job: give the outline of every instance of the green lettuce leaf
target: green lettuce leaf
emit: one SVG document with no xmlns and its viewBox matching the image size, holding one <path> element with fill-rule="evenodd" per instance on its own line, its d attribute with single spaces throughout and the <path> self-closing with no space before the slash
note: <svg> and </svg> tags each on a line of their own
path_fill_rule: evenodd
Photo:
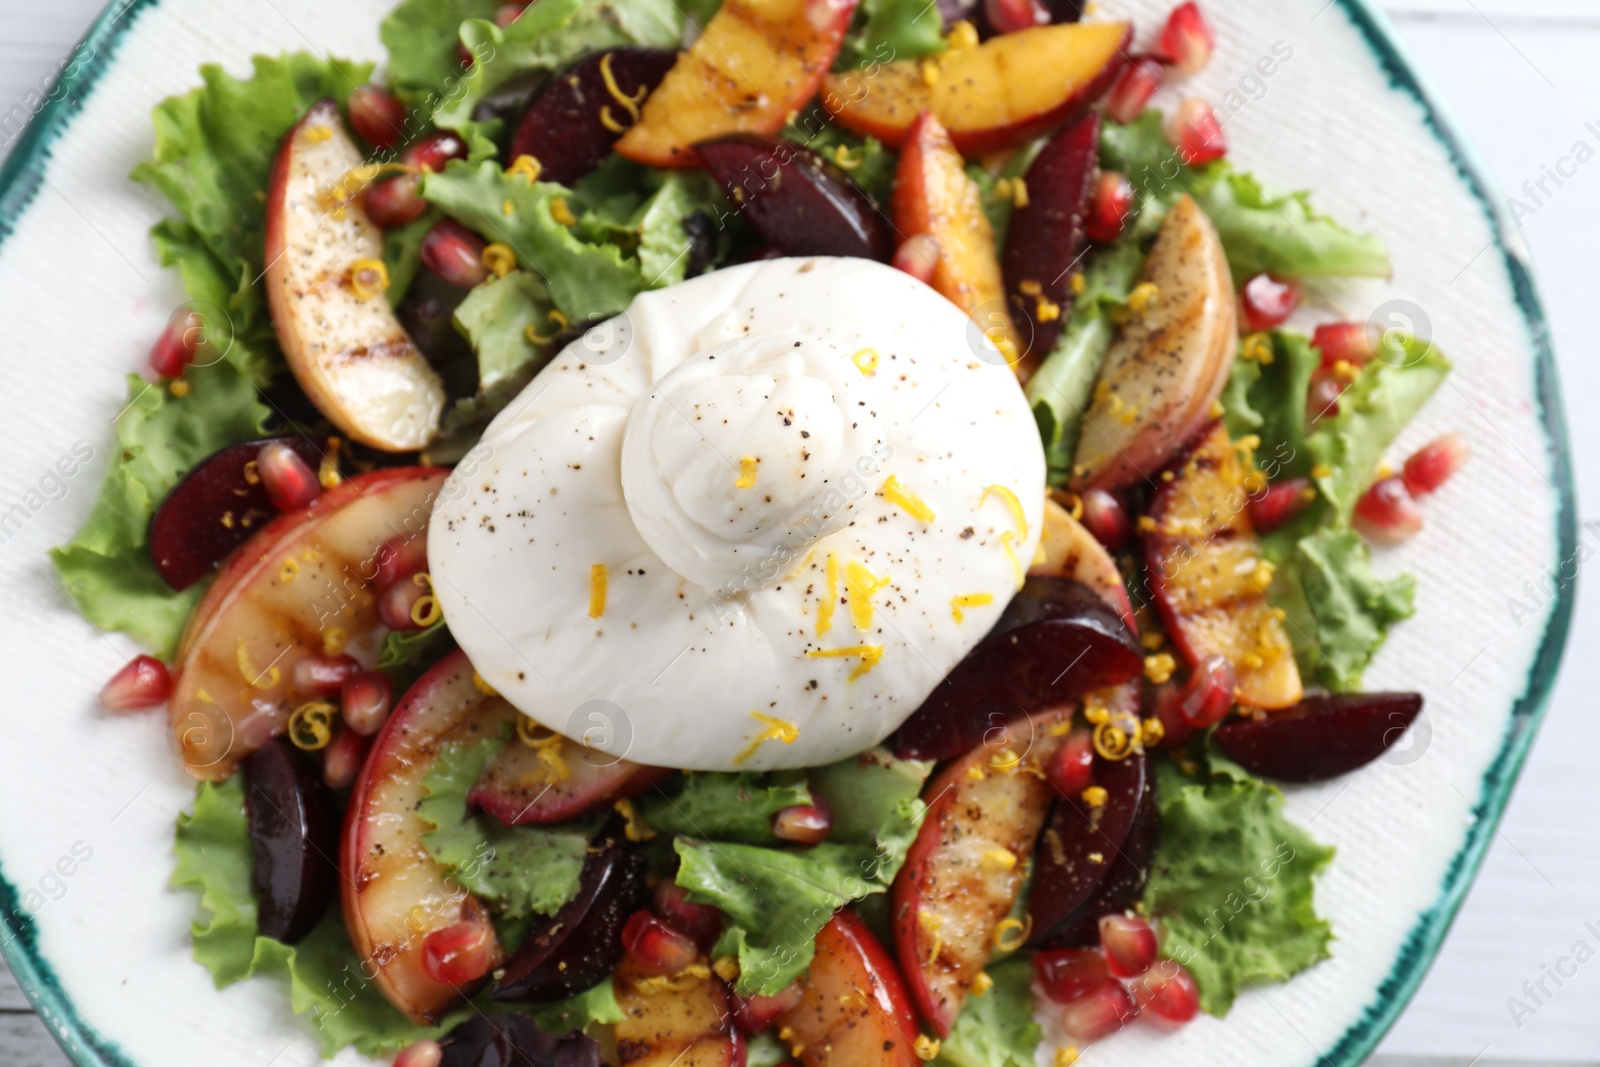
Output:
<svg viewBox="0 0 1600 1067">
<path fill-rule="evenodd" d="M 516 269 L 502 278 L 494 278 L 474 288 L 456 309 L 454 323 L 469 340 L 477 356 L 480 392 L 493 389 L 505 382 L 526 381 L 540 358 L 543 347 L 532 342 L 527 334 L 530 326 L 537 333 L 549 335 L 553 328 L 549 315 L 554 306 L 544 282 L 536 275 Z"/>
<path fill-rule="evenodd" d="M 614 244 L 586 242 L 573 228 L 556 221 L 550 210 L 559 199 L 575 216 L 583 207 L 571 189 L 549 182 L 529 182 L 523 177 L 505 172 L 492 160 L 472 165 L 457 160 L 424 180 L 423 195 L 449 215 L 492 241 L 506 243 L 515 253 L 519 266 L 542 277 L 556 306 L 574 323 L 616 314 L 648 285 L 638 260 Z"/>
<path fill-rule="evenodd" d="M 676 879 L 693 900 L 722 908 L 728 920 L 714 954 L 736 956 L 742 969 L 736 987 L 740 993 L 774 994 L 807 969 L 813 956 L 815 936 L 840 906 L 884 894 L 902 865 L 927 809 L 917 795 L 930 766 L 916 761 L 898 761 L 880 751 L 812 772 L 813 789 L 835 805 L 836 824 L 826 843 L 807 849 L 779 848 L 679 836 L 673 843 L 681 864 Z"/>
<path fill-rule="evenodd" d="M 647 288 L 658 288 L 684 281 L 687 276 L 705 269 L 709 264 L 696 261 L 692 238 L 686 221 L 697 214 L 705 216 L 707 225 L 716 226 L 718 220 L 729 214 L 729 205 L 719 185 L 706 173 L 699 171 L 672 171 L 659 176 L 660 186 L 641 206 L 629 224 L 637 239 L 640 266 Z M 722 225 L 716 232 L 726 236 L 729 230 Z"/>
<path fill-rule="evenodd" d="M 1348 521 L 1359 498 L 1370 485 L 1387 448 L 1443 382 L 1452 365 L 1434 346 L 1414 338 L 1390 336 L 1381 355 L 1363 367 L 1339 399 L 1337 415 L 1325 415 L 1306 439 L 1307 449 L 1322 469 L 1314 477 L 1322 506 L 1315 510 L 1320 516 L 1330 509 L 1340 522 Z"/>
<path fill-rule="evenodd" d="M 1141 199 L 1138 209 L 1141 229 L 1151 226 L 1184 192 L 1192 195 L 1217 228 L 1235 278 L 1242 280 L 1264 271 L 1291 278 L 1388 277 L 1390 261 L 1381 241 L 1375 236 L 1356 233 L 1312 209 L 1306 193 L 1274 193 L 1253 176 L 1237 171 L 1226 159 L 1197 167 L 1184 166 L 1162 130 L 1162 113 L 1150 109 L 1129 125 L 1107 120 L 1102 127 L 1101 150 L 1102 167 L 1127 175 Z"/>
<path fill-rule="evenodd" d="M 1329 956 L 1330 924 L 1316 913 L 1313 899 L 1315 878 L 1331 861 L 1334 849 L 1321 845 L 1282 815 L 1282 793 L 1219 758 L 1197 779 L 1186 777 L 1168 759 L 1157 763 L 1162 833 L 1144 897 L 1145 911 L 1157 918 L 1163 953 L 1188 969 L 1198 985 L 1202 1010 L 1220 1017 L 1228 1012 L 1240 991 L 1260 982 L 1283 981 Z"/>
<path fill-rule="evenodd" d="M 500 920 L 515 920 L 537 914 L 552 915 L 577 894 L 589 836 L 598 826 L 571 823 L 556 827 L 507 827 L 490 817 L 473 813 L 467 803 L 467 793 L 480 778 L 490 759 L 504 747 L 504 740 L 488 740 L 469 745 L 455 743 L 444 747 L 424 780 L 425 797 L 418 805 L 417 814 L 434 828 L 421 836 L 428 853 L 470 892 L 489 903 Z"/>
<path fill-rule="evenodd" d="M 693 772 L 684 774 L 681 788 L 671 796 L 658 790 L 634 800 L 637 809 L 648 825 L 658 832 L 721 842 L 736 842 L 761 845 L 778 843 L 771 831 L 772 817 L 786 807 L 812 804 L 812 796 L 802 773 L 762 773 L 754 772 L 720 773 Z"/>
<path fill-rule="evenodd" d="M 835 69 L 844 70 L 940 54 L 946 49 L 943 19 L 936 5 L 923 0 L 861 0 L 836 62 Z"/>
<path fill-rule="evenodd" d="M 560 1038 L 579 1029 L 590 1033 L 595 1026 L 618 1023 L 623 1019 L 623 1012 L 616 998 L 612 978 L 608 978 L 590 989 L 564 1000 L 528 1006 L 522 1008 L 541 1029 Z"/>
<path fill-rule="evenodd" d="M 199 894 L 200 915 L 190 929 L 195 959 L 209 970 L 218 989 L 253 976 L 268 975 L 286 983 L 293 1013 L 309 1016 L 325 1057 L 349 1045 L 369 1057 L 395 1051 L 414 1041 L 442 1035 L 475 1011 L 469 1007 L 444 1020 L 437 1030 L 418 1026 L 392 1007 L 366 979 L 336 908 L 303 940 L 294 947 L 260 936 L 251 882 L 254 859 L 245 815 L 243 775 L 236 775 L 223 783 L 202 783 L 197 789 L 193 812 L 179 815 L 174 849 L 177 861 L 171 884 Z"/>
<path fill-rule="evenodd" d="M 1103 361 L 1116 331 L 1109 312 L 1124 306 L 1141 270 L 1145 256 L 1137 241 L 1130 236 L 1093 255 L 1084 265 L 1085 291 L 1077 295 L 1060 339 L 1029 382 L 1025 390 L 1044 442 L 1053 483 L 1064 481 L 1068 476 L 1081 424 Z"/>
<path fill-rule="evenodd" d="M 257 400 L 255 387 L 232 363 L 222 360 L 205 366 L 193 365 L 184 377 L 190 390 L 182 397 L 130 374 L 128 405 L 115 422 L 117 448 L 94 508 L 71 542 L 50 551 L 52 562 L 67 594 L 89 622 L 102 629 L 126 632 L 164 659 L 171 657 L 186 621 L 203 590 L 204 582 L 175 593 L 158 574 L 148 551 L 148 525 L 157 505 L 188 470 L 218 449 L 262 434 L 270 410 Z"/>
<path fill-rule="evenodd" d="M 1253 433 L 1262 440 L 1255 459 L 1270 481 L 1309 474 L 1313 459 L 1306 443 L 1306 399 L 1311 376 L 1320 363 L 1320 354 L 1302 334 L 1278 331 L 1258 336 L 1266 338 L 1270 358 L 1236 358 L 1222 399 L 1225 425 L 1234 439 Z"/>
<path fill-rule="evenodd" d="M 492 20 L 501 5 L 501 0 L 405 0 L 392 10 L 380 25 L 380 37 L 388 53 L 386 71 L 392 87 L 405 99 L 429 113 L 443 103 L 442 94 L 459 89 L 459 80 L 466 72 L 459 51 L 461 24 L 469 19 Z"/>
<path fill-rule="evenodd" d="M 1281 566 L 1274 584 L 1274 598 L 1288 614 L 1289 631 L 1302 672 L 1333 691 L 1359 691 L 1363 673 L 1385 640 L 1390 626 L 1414 614 L 1415 577 L 1405 575 L 1386 580 L 1378 577 L 1372 568 L 1370 547 L 1355 531 L 1328 527 L 1300 539 Z M 1277 594 L 1281 587 L 1288 591 L 1281 599 Z"/>
<path fill-rule="evenodd" d="M 769 1030 L 748 1039 L 746 1047 L 746 1067 L 779 1067 L 783 1064 L 793 1062 L 790 1051 L 780 1040 Z"/>
<path fill-rule="evenodd" d="M 934 1065 L 946 1067 L 1033 1067 L 1037 1050 L 1042 1040 L 1042 1030 L 1033 1018 L 1032 967 L 1028 956 L 1024 954 L 1011 957 L 987 968 L 994 985 L 984 996 L 967 996 L 948 1038 L 943 1041 Z"/>
</svg>

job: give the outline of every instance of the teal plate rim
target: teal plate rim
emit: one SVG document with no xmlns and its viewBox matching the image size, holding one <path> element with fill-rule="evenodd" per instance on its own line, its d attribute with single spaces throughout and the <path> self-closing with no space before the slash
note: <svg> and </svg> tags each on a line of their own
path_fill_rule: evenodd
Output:
<svg viewBox="0 0 1600 1067">
<path fill-rule="evenodd" d="M 1318 1062 L 1318 1067 L 1351 1067 L 1365 1061 L 1397 1019 L 1421 984 L 1476 876 L 1548 706 L 1573 616 L 1576 582 L 1563 585 L 1531 667 L 1524 692 L 1515 702 L 1502 747 L 1483 778 L 1481 798 L 1472 806 L 1476 818 L 1448 868 L 1439 898 L 1416 922 L 1390 971 L 1361 1016 Z M 1549 327 L 1528 264 L 1506 236 L 1513 231 L 1483 162 L 1462 136 L 1454 119 L 1421 75 L 1388 19 L 1367 0 L 1332 0 L 1359 30 L 1395 89 L 1412 97 L 1487 216 L 1535 352 L 1536 393 L 1560 502 L 1555 516 L 1559 559 L 1572 558 L 1577 549 L 1577 517 L 1568 439 Z M 0 249 L 43 183 L 50 150 L 111 64 L 118 44 L 140 14 L 160 0 L 116 0 L 99 15 L 72 55 L 84 58 L 78 71 L 61 79 L 0 168 Z M 39 950 L 36 925 L 20 906 L 20 895 L 0 866 L 0 949 L 24 993 L 57 1042 L 78 1067 L 139 1067 L 84 1019 L 60 987 L 52 967 Z"/>
</svg>

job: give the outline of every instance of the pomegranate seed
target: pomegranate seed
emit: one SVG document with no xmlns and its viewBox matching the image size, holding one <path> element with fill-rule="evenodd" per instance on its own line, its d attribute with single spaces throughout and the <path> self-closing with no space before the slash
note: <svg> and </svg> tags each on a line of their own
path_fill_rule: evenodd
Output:
<svg viewBox="0 0 1600 1067">
<path fill-rule="evenodd" d="M 747 997 L 734 994 L 734 1022 L 738 1028 L 749 1034 L 758 1034 L 767 1030 L 783 1015 L 795 1006 L 803 996 L 802 986 L 796 981 L 774 996 L 755 995 Z"/>
<path fill-rule="evenodd" d="M 748 1046 L 745 1036 L 741 1031 L 735 1029 L 728 1034 L 730 1044 L 728 1063 L 729 1067 L 748 1067 Z"/>
<path fill-rule="evenodd" d="M 1337 376 L 1327 371 L 1318 371 L 1313 373 L 1308 389 L 1306 415 L 1307 423 L 1314 425 L 1318 420 L 1327 415 L 1337 414 L 1338 403 L 1347 385 Z"/>
<path fill-rule="evenodd" d="M 1167 129 L 1168 137 L 1185 165 L 1198 166 L 1220 159 L 1227 154 L 1227 140 L 1221 125 L 1209 103 L 1199 98 L 1187 98 L 1177 106 Z"/>
<path fill-rule="evenodd" d="M 622 942 L 627 953 L 647 974 L 670 975 L 680 973 L 698 959 L 698 951 L 693 941 L 685 934 L 663 922 L 648 910 L 641 910 L 633 915 L 623 927 Z"/>
<path fill-rule="evenodd" d="M 1108 244 L 1117 239 L 1125 227 L 1133 205 L 1134 189 L 1126 177 L 1114 170 L 1100 173 L 1096 181 L 1085 223 L 1085 232 L 1089 239 L 1099 244 Z"/>
<path fill-rule="evenodd" d="M 1302 291 L 1297 283 L 1278 279 L 1267 273 L 1260 273 L 1249 279 L 1241 290 L 1241 308 L 1244 324 L 1251 331 L 1269 330 L 1282 325 L 1299 305 Z"/>
<path fill-rule="evenodd" d="M 1176 748 L 1186 744 L 1196 731 L 1182 713 L 1182 687 L 1174 681 L 1148 688 L 1145 700 L 1146 715 L 1158 719 L 1164 728 L 1159 748 Z"/>
<path fill-rule="evenodd" d="M 420 249 L 421 262 L 449 284 L 465 289 L 474 287 L 488 278 L 489 270 L 481 261 L 486 242 L 455 221 L 445 220 L 434 225 L 424 237 Z"/>
<path fill-rule="evenodd" d="M 1247 506 L 1252 525 L 1258 533 L 1266 533 L 1280 528 L 1304 511 L 1314 497 L 1309 479 L 1302 477 L 1296 477 L 1271 485 L 1264 491 L 1249 499 Z"/>
<path fill-rule="evenodd" d="M 1083 505 L 1082 523 L 1095 538 L 1110 551 L 1115 552 L 1124 546 L 1133 532 L 1133 521 L 1126 509 L 1118 498 L 1106 490 L 1095 488 L 1086 490 L 1079 495 Z"/>
<path fill-rule="evenodd" d="M 1111 974 L 1121 978 L 1132 978 L 1144 973 L 1155 962 L 1158 952 L 1157 938 L 1149 923 L 1142 918 L 1119 914 L 1109 914 L 1099 919 L 1100 940 Z"/>
<path fill-rule="evenodd" d="M 1064 1006 L 1061 1015 L 1062 1027 L 1071 1038 L 1081 1042 L 1097 1041 L 1116 1032 L 1138 1015 L 1139 1005 L 1118 980 L 1108 978 L 1095 986 L 1088 992 Z"/>
<path fill-rule="evenodd" d="M 1204 69 L 1209 62 L 1215 47 L 1215 33 L 1197 3 L 1185 2 L 1172 11 L 1160 37 L 1160 49 L 1184 74 L 1194 74 Z"/>
<path fill-rule="evenodd" d="M 1048 998 L 1060 1004 L 1067 1004 L 1078 1000 L 1111 978 L 1110 972 L 1104 956 L 1097 951 L 1086 949 L 1061 949 L 1041 952 L 1034 957 L 1033 964 L 1036 980 Z"/>
<path fill-rule="evenodd" d="M 782 840 L 804 845 L 816 845 L 827 839 L 833 824 L 833 814 L 819 797 L 817 804 L 809 805 L 796 805 L 784 808 L 773 817 L 772 830 L 774 836 Z"/>
<path fill-rule="evenodd" d="M 298 511 L 310 505 L 321 493 L 321 486 L 316 474 L 296 452 L 281 442 L 273 442 L 262 448 L 257 457 L 257 469 L 263 485 L 273 505 L 283 512 Z"/>
<path fill-rule="evenodd" d="M 487 921 L 469 919 L 432 932 L 424 939 L 422 965 L 426 974 L 435 981 L 452 986 L 472 982 L 484 976 L 490 969 L 495 941 L 493 929 Z"/>
<path fill-rule="evenodd" d="M 1390 476 L 1375 483 L 1357 502 L 1354 513 L 1354 525 L 1359 532 L 1376 543 L 1387 545 L 1398 544 L 1419 532 L 1423 525 L 1422 515 L 1403 479 L 1398 476 Z"/>
<path fill-rule="evenodd" d="M 413 617 L 413 609 L 420 598 L 428 594 L 424 587 L 412 581 L 397 581 L 379 594 L 377 601 L 377 612 L 380 622 L 389 629 L 396 632 L 411 632 L 421 628 Z"/>
<path fill-rule="evenodd" d="M 1064 797 L 1076 798 L 1093 783 L 1093 768 L 1094 750 L 1091 733 L 1085 729 L 1078 729 L 1069 734 L 1047 765 L 1046 774 L 1051 785 Z"/>
<path fill-rule="evenodd" d="M 181 310 L 171 317 L 167 325 L 150 350 L 148 359 L 151 369 L 160 378 L 175 378 L 181 376 L 188 365 L 193 362 L 196 351 L 203 337 L 203 321 L 197 312 Z"/>
<path fill-rule="evenodd" d="M 457 134 L 447 131 L 435 131 L 422 137 L 407 148 L 402 157 L 404 163 L 419 170 L 431 172 L 440 172 L 450 160 L 467 158 L 468 150 L 464 141 Z"/>
<path fill-rule="evenodd" d="M 1208 657 L 1195 666 L 1184 686 L 1180 703 L 1181 714 L 1192 728 L 1201 729 L 1214 725 L 1227 716 L 1234 706 L 1237 681 L 1236 670 L 1227 658 L 1219 654 Z"/>
<path fill-rule="evenodd" d="M 1156 962 L 1133 986 L 1133 993 L 1143 1009 L 1163 1021 L 1171 1023 L 1186 1023 L 1195 1018 L 1199 1009 L 1198 989 L 1190 973 L 1174 960 L 1163 959 Z"/>
<path fill-rule="evenodd" d="M 984 0 L 983 7 L 985 17 L 991 29 L 998 34 L 1012 33 L 1037 26 L 1046 25 L 1051 21 L 1049 12 L 1039 0 Z"/>
<path fill-rule="evenodd" d="M 168 668 L 160 661 L 148 655 L 138 655 L 116 672 L 100 691 L 99 698 L 102 707 L 111 711 L 126 711 L 153 707 L 165 703 L 171 693 L 172 681 Z"/>
<path fill-rule="evenodd" d="M 353 89 L 348 100 L 349 121 L 357 134 L 375 148 L 389 149 L 399 140 L 405 124 L 405 108 L 399 99 L 380 86 L 368 84 Z"/>
<path fill-rule="evenodd" d="M 507 3 L 499 7 L 494 17 L 495 24 L 503 29 L 508 27 L 525 12 L 527 4 Z"/>
<path fill-rule="evenodd" d="M 354 658 L 347 655 L 333 656 L 312 656 L 302 659 L 295 664 L 292 672 L 294 687 L 306 693 L 319 696 L 329 696 L 339 693 L 349 679 L 361 671 L 361 666 Z"/>
<path fill-rule="evenodd" d="M 363 195 L 363 203 L 370 220 L 381 228 L 389 229 L 404 225 L 420 217 L 427 210 L 427 204 L 421 195 L 421 176 L 416 174 L 403 174 L 397 177 L 367 187 Z"/>
<path fill-rule="evenodd" d="M 331 789 L 340 790 L 351 785 L 363 766 L 369 745 L 369 739 L 347 729 L 339 731 L 331 743 L 322 752 L 324 781 Z"/>
<path fill-rule="evenodd" d="M 654 910 L 670 926 L 686 934 L 701 947 L 707 948 L 714 943 L 721 932 L 723 924 L 723 914 L 718 908 L 693 902 L 688 898 L 687 891 L 673 882 L 665 880 L 658 884 L 654 894 Z"/>
<path fill-rule="evenodd" d="M 1166 75 L 1166 64 L 1152 56 L 1136 57 L 1119 73 L 1106 97 L 1105 108 L 1108 115 L 1116 121 L 1124 124 L 1133 122 L 1143 113 L 1150 100 L 1163 83 Z"/>
<path fill-rule="evenodd" d="M 1470 454 L 1470 448 L 1465 438 L 1457 433 L 1449 433 L 1423 447 L 1406 460 L 1402 473 L 1403 481 L 1413 497 L 1425 496 L 1437 490 L 1463 466 Z"/>
<path fill-rule="evenodd" d="M 1368 363 L 1375 353 L 1372 333 L 1367 324 L 1356 322 L 1343 322 L 1323 325 L 1315 328 L 1311 344 L 1321 352 L 1323 368 L 1330 369 L 1341 361 L 1358 368 Z"/>
<path fill-rule="evenodd" d="M 377 671 L 359 673 L 345 682 L 341 694 L 341 712 L 346 725 L 356 734 L 367 738 L 376 734 L 388 717 L 392 703 L 392 689 L 387 676 Z"/>
<path fill-rule="evenodd" d="M 436 1041 L 429 1039 L 415 1042 L 405 1047 L 396 1057 L 393 1067 L 440 1067 L 443 1057 L 443 1047 Z"/>
<path fill-rule="evenodd" d="M 932 284 L 940 256 L 939 240 L 931 234 L 917 234 L 909 238 L 897 248 L 892 259 L 892 266 L 927 284 Z"/>
<path fill-rule="evenodd" d="M 408 579 L 419 573 L 427 570 L 426 538 L 419 535 L 397 535 L 381 545 L 373 558 L 376 568 L 372 581 L 374 586 L 381 592 L 402 579 Z"/>
</svg>

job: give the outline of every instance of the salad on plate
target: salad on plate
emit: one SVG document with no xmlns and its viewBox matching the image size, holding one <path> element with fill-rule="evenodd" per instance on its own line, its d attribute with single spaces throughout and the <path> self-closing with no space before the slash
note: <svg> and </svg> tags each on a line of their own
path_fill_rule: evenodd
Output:
<svg viewBox="0 0 1600 1067">
<path fill-rule="evenodd" d="M 1285 816 L 1279 784 L 1326 781 L 1384 756 L 1423 709 L 1420 693 L 1362 691 L 1363 670 L 1412 606 L 1413 581 L 1379 575 L 1371 548 L 1403 542 L 1467 452 L 1450 434 L 1390 469 L 1388 448 L 1451 369 L 1431 344 L 1326 312 L 1351 279 L 1389 276 L 1386 248 L 1230 160 L 1224 114 L 1182 90 L 1218 44 L 1201 7 L 1183 2 L 1152 35 L 1068 0 L 535 0 L 403 0 L 382 23 L 386 66 L 300 53 L 255 59 L 247 77 L 205 66 L 200 87 L 155 107 L 155 151 L 132 175 L 172 202 L 153 239 L 190 294 L 134 377 L 99 502 L 53 564 L 85 617 L 149 647 L 104 687 L 107 710 L 165 708 L 173 753 L 199 785 L 176 830 L 174 886 L 197 894 L 192 953 L 221 987 L 250 978 L 281 982 L 327 1056 L 347 1047 L 409 1067 L 632 1065 L 1065 1065 L 1127 1026 L 1177 1027 L 1328 958 L 1334 937 L 1314 891 L 1334 852 Z"/>
</svg>

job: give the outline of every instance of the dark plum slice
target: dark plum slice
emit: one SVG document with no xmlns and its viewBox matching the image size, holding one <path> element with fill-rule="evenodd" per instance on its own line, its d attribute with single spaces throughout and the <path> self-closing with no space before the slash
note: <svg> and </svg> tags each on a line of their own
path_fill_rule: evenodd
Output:
<svg viewBox="0 0 1600 1067">
<path fill-rule="evenodd" d="M 1074 300 L 1071 278 L 1088 243 L 1085 227 L 1098 165 L 1099 113 L 1092 110 L 1062 127 L 1046 144 L 1025 173 L 1028 203 L 1014 211 L 1008 228 L 1003 261 L 1003 273 L 1010 305 L 1022 335 L 1032 338 L 1032 350 L 1043 355 L 1053 351 L 1064 328 Z"/>
<path fill-rule="evenodd" d="M 1119 848 L 1100 882 L 1084 902 L 1046 934 L 1036 934 L 1029 943 L 1034 947 L 1097 947 L 1100 937 L 1098 925 L 1101 917 L 1108 914 L 1120 914 L 1136 905 L 1142 897 L 1160 836 L 1160 817 L 1155 774 L 1146 773 L 1147 781 L 1126 838 Z M 1063 823 L 1071 824 L 1058 810 L 1069 805 L 1066 800 L 1057 800 L 1057 810 L 1045 832 L 1055 829 L 1058 834 Z M 1050 844 L 1042 837 L 1038 849 L 1050 848 Z M 1082 815 L 1073 810 L 1071 818 L 1082 822 Z"/>
<path fill-rule="evenodd" d="M 1147 798 L 1153 791 L 1153 778 L 1147 757 L 1137 751 L 1121 760 L 1095 759 L 1094 782 L 1106 791 L 1105 804 L 1092 808 L 1080 797 L 1059 797 L 1036 845 L 1034 878 L 1029 899 L 1029 915 L 1033 932 L 1030 943 L 1035 946 L 1057 945 L 1063 931 L 1071 932 L 1081 921 L 1080 909 L 1094 898 L 1128 845 L 1142 808 L 1153 801 Z M 1140 870 L 1149 862 L 1137 863 L 1138 856 L 1129 858 Z"/>
<path fill-rule="evenodd" d="M 722 186 L 733 207 L 763 241 L 792 256 L 847 256 L 888 262 L 894 250 L 894 236 L 888 220 L 850 179 L 820 156 L 793 142 L 738 135 L 695 145 L 701 163 Z"/>
<path fill-rule="evenodd" d="M 648 767 L 606 754 L 564 738 L 554 742 L 568 774 L 558 781 L 551 782 L 537 750 L 521 743 L 508 745 L 490 762 L 483 776 L 469 792 L 468 801 L 507 826 L 561 823 L 610 805 L 619 798 L 634 796 L 673 773 L 670 769 Z"/>
<path fill-rule="evenodd" d="M 485 1014 L 481 1012 L 452 1030 L 439 1042 L 442 1052 L 440 1067 L 600 1067 L 603 1062 L 601 1047 L 595 1040 L 581 1033 L 557 1037 L 539 1028 L 531 1018 L 520 1012 Z"/>
<path fill-rule="evenodd" d="M 1423 698 L 1419 693 L 1381 692 L 1340 694 L 1308 697 L 1289 709 L 1260 716 L 1232 718 L 1218 727 L 1213 738 L 1225 755 L 1255 775 L 1287 782 L 1316 782 L 1348 773 L 1382 756 L 1402 736 L 1423 708 Z"/>
<path fill-rule="evenodd" d="M 589 173 L 610 155 L 614 144 L 637 113 L 615 95 L 607 83 L 607 75 L 635 109 L 676 63 L 677 51 L 646 48 L 618 48 L 589 55 L 559 75 L 533 100 L 517 127 L 510 146 L 509 159 L 529 154 L 541 163 L 540 180 L 570 185 Z"/>
<path fill-rule="evenodd" d="M 579 894 L 552 917 L 537 920 L 504 968 L 490 997 L 496 1001 L 536 1003 L 567 998 L 590 988 L 611 974 L 624 954 L 621 931 L 630 916 L 647 902 L 648 893 L 645 881 L 646 859 L 642 850 L 626 840 L 620 821 L 613 818 L 593 841 L 581 875 Z"/>
<path fill-rule="evenodd" d="M 327 446 L 315 438 L 288 436 L 241 443 L 221 450 L 201 462 L 172 489 L 151 520 L 149 535 L 151 557 L 160 576 L 175 590 L 183 590 L 206 576 L 232 551 L 278 514 L 259 479 L 248 476 L 261 449 L 272 441 L 286 444 L 315 471 Z"/>
<path fill-rule="evenodd" d="M 339 827 L 337 809 L 332 793 L 323 782 L 319 766 L 281 737 L 251 755 L 243 764 L 249 833 L 254 853 L 252 884 L 258 910 L 258 925 L 262 935 L 287 944 L 296 944 L 318 924 L 336 894 L 338 876 L 334 858 L 338 853 Z"/>
<path fill-rule="evenodd" d="M 991 633 L 951 673 L 897 732 L 894 749 L 900 758 L 950 759 L 980 744 L 988 729 L 1017 715 L 1070 702 L 1090 690 L 1126 683 L 1140 675 L 1144 654 L 1136 636 L 1121 617 L 1097 592 L 1074 580 L 1052 576 L 1032 576 L 1011 603 Z"/>
</svg>

